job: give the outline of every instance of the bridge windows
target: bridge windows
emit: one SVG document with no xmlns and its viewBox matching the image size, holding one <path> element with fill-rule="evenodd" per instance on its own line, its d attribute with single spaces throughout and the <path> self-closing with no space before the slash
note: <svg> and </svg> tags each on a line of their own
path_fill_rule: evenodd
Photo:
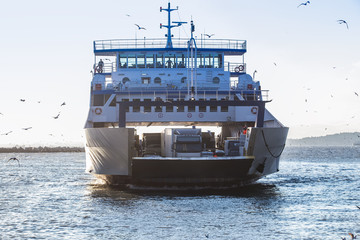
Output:
<svg viewBox="0 0 360 240">
<path fill-rule="evenodd" d="M 153 54 L 149 54 L 119 54 L 119 68 L 185 68 L 190 62 L 192 60 L 187 58 L 187 54 L 168 54 Z M 196 60 L 196 68 L 223 68 L 223 55 L 216 53 L 198 53 Z M 195 59 L 194 62 L 195 65 Z"/>
</svg>

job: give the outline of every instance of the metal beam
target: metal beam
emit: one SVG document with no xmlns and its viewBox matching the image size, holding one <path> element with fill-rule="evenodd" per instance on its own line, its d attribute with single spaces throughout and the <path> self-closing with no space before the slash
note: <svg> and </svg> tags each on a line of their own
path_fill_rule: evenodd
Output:
<svg viewBox="0 0 360 240">
<path fill-rule="evenodd" d="M 178 101 L 165 101 L 167 102 L 161 101 L 130 101 L 126 102 L 120 101 L 117 102 L 119 109 L 119 127 L 126 127 L 126 108 L 132 106 L 132 107 L 149 106 L 190 106 L 249 106 L 254 106 L 258 107 L 257 114 L 256 127 L 263 127 L 264 122 L 265 110 L 265 103 L 270 101 L 240 101 L 228 100 L 212 101 L 206 100 L 202 101 L 194 100 L 195 101 L 187 100 L 180 100 Z"/>
</svg>

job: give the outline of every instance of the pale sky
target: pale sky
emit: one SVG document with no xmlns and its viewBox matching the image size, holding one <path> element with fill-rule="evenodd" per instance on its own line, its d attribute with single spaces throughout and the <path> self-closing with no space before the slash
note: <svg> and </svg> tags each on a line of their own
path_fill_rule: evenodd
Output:
<svg viewBox="0 0 360 240">
<path fill-rule="evenodd" d="M 257 70 L 256 80 L 260 80 L 263 90 L 270 90 L 270 99 L 274 100 L 266 106 L 284 125 L 290 127 L 289 138 L 297 138 L 347 132 L 360 131 L 360 97 L 355 96 L 355 92 L 360 93 L 360 0 L 346 0 L 340 1 L 314 0 L 306 6 L 297 6 L 304 1 L 296 0 L 206 0 L 175 0 L 170 2 L 173 7 L 179 6 L 179 11 L 173 12 L 172 21 L 189 21 L 192 17 L 196 26 L 195 34 L 199 38 L 202 33 L 215 34 L 213 38 L 247 40 L 247 51 L 245 58 L 249 75 Z M 137 32 L 137 38 L 162 38 L 167 30 L 159 28 L 160 23 L 166 24 L 166 13 L 160 13 L 159 8 L 167 6 L 168 1 L 122 1 L 118 0 L 88 1 L 73 1 L 19 0 L 17 1 L 3 1 L 0 10 L 0 67 L 1 86 L 0 91 L 0 134 L 12 131 L 9 135 L 0 135 L 0 141 L 0 146 L 43 145 L 59 144 L 64 145 L 82 144 L 83 129 L 89 106 L 89 94 L 93 61 L 93 40 L 118 39 L 134 39 L 136 31 L 136 23 L 148 29 Z M 189 25 L 173 31 L 174 36 L 185 38 L 189 36 Z M 349 26 L 337 23 L 341 19 L 346 20 Z M 61 112 L 58 119 L 52 118 Z M 33 127 L 26 131 L 21 128 Z M 59 107 L 65 101 L 65 106 Z"/>
</svg>

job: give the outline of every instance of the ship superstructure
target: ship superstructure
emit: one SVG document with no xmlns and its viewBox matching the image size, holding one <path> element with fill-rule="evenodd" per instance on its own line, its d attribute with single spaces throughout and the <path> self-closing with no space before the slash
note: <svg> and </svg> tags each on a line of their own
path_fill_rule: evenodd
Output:
<svg viewBox="0 0 360 240">
<path fill-rule="evenodd" d="M 285 145 L 288 128 L 284 127 L 264 106 L 268 101 L 268 91 L 261 89 L 260 83 L 247 73 L 244 57 L 247 48 L 245 40 L 203 38 L 198 42 L 194 37 L 195 25 L 190 21 L 191 39 L 172 39 L 171 29 L 186 22 L 170 22 L 171 12 L 178 9 L 171 9 L 170 2 L 167 8 L 160 10 L 168 13 L 168 24 L 160 26 L 167 29 L 166 39 L 136 39 L 104 40 L 94 41 L 94 50 L 95 60 L 91 85 L 90 110 L 86 124 L 87 152 L 87 170 L 104 178 L 109 182 L 134 183 L 138 182 L 175 183 L 251 182 L 265 175 L 278 171 L 280 155 Z M 158 133 L 137 135 L 134 127 L 145 126 L 151 128 L 162 126 L 168 127 Z M 215 136 L 214 132 L 201 132 L 200 126 L 221 126 L 221 133 Z M 171 126 L 192 127 L 192 130 L 177 128 Z M 187 168 L 192 168 L 194 174 L 185 173 Z M 207 172 L 203 173 L 204 165 Z M 217 173 L 220 168 L 223 173 Z"/>
</svg>

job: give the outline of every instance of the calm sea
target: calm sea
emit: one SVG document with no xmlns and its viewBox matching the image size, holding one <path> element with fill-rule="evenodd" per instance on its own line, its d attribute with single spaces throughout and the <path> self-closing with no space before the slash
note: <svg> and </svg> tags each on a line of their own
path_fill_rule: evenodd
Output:
<svg viewBox="0 0 360 240">
<path fill-rule="evenodd" d="M 132 190 L 128 191 L 108 187 L 96 181 L 93 176 L 85 173 L 85 153 L 60 153 L 0 154 L 0 239 L 224 239 L 340 239 L 344 237 L 350 240 L 349 232 L 360 234 L 360 202 L 360 147 L 287 147 L 283 154 L 279 173 L 269 176 L 250 186 L 230 191 L 219 190 L 203 191 L 146 191 Z M 11 157 L 20 158 L 20 167 L 16 161 L 6 161 Z"/>
</svg>

